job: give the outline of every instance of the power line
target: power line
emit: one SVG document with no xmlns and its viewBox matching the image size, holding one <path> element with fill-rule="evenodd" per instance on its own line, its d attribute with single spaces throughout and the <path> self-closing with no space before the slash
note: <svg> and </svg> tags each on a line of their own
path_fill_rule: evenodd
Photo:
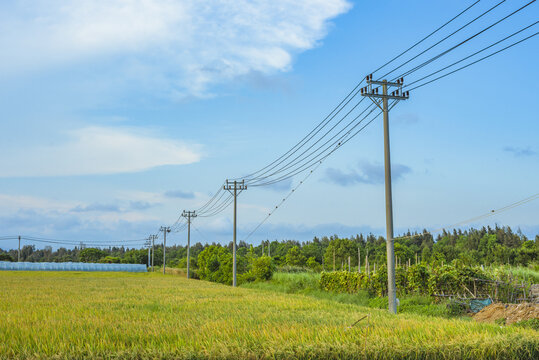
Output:
<svg viewBox="0 0 539 360">
<path fill-rule="evenodd" d="M 209 243 L 209 241 L 200 231 L 194 224 L 191 224 L 197 233 L 199 233 L 200 236 L 204 239 L 206 243 Z"/>
<path fill-rule="evenodd" d="M 448 49 L 426 61 L 407 71 L 396 77 L 397 78 L 405 77 L 438 59 L 464 44 L 497 25 L 526 8 L 528 6 L 532 4 L 536 0 L 532 0 L 532 1 L 528 3 L 497 21 L 485 28 Z"/>
<path fill-rule="evenodd" d="M 308 170 L 313 166 L 320 160 L 324 160 L 331 155 L 338 149 L 362 131 L 375 120 L 380 113 L 379 113 L 358 130 L 352 134 L 352 131 L 358 126 L 377 108 L 373 107 L 371 111 L 356 124 L 350 129 L 340 138 L 334 141 L 325 150 L 332 148 L 332 150 L 327 153 L 319 158 L 318 157 L 314 159 L 300 167 L 295 169 L 284 175 L 276 179 L 263 183 L 250 185 L 251 186 L 265 186 L 270 185 L 286 180 L 295 176 L 303 172 Z"/>
<path fill-rule="evenodd" d="M 510 48 L 523 42 L 539 34 L 539 31 L 533 34 L 501 49 L 479 59 L 445 74 L 435 78 L 431 80 L 421 84 L 414 87 L 409 90 L 410 91 L 414 90 L 446 77 L 466 68 L 487 59 Z"/>
<path fill-rule="evenodd" d="M 76 246 L 81 244 L 99 247 L 124 247 L 124 244 L 120 244 L 100 243 L 94 243 L 90 244 L 83 241 L 75 242 L 58 241 L 50 240 L 46 240 L 30 239 L 25 237 L 21 237 L 22 240 L 26 240 L 34 242 L 43 243 L 62 245 L 71 245 Z M 146 241 L 145 240 L 143 241 L 139 241 L 141 242 L 130 244 L 133 246 L 142 244 Z"/>
<path fill-rule="evenodd" d="M 287 160 L 308 143 L 331 121 L 357 96 L 359 87 L 364 81 L 358 83 L 334 109 L 312 130 L 295 145 L 282 155 L 271 163 L 260 169 L 244 177 L 248 181 L 257 180 L 259 181 L 269 179 L 270 176 L 274 176 L 289 169 L 294 166 L 300 165 L 286 175 L 293 176 L 304 171 L 316 163 L 316 159 L 311 163 L 308 162 L 302 165 L 300 163 L 316 153 L 321 148 L 319 147 L 316 151 L 297 161 L 298 157 L 293 160 L 294 162 L 289 162 L 270 175 L 266 175 L 267 173 Z M 222 197 L 218 197 L 221 187 L 207 203 L 197 210 L 201 216 L 207 217 L 216 215 L 228 207 L 232 201 L 226 198 L 221 201 Z M 422 39 L 374 71 L 378 71 L 409 51 L 433 35 L 476 5 L 480 1 L 476 1 L 451 19 Z M 335 125 L 311 145 L 302 155 L 311 149 L 324 139 L 337 125 Z M 281 177 L 274 181 L 267 181 L 263 184 L 270 184 L 290 178 L 287 176 Z M 349 115 L 351 111 L 339 121 L 339 122 Z M 315 156 L 321 156 L 323 152 Z M 349 135 L 348 131 L 345 136 Z M 334 151 L 333 149 L 330 154 Z"/>
<path fill-rule="evenodd" d="M 537 21 L 527 26 L 496 42 L 475 52 L 472 54 L 465 57 L 442 68 L 423 77 L 409 83 L 402 88 L 408 87 L 425 79 L 443 71 L 476 55 L 502 42 L 528 29 L 538 24 L 539 21 Z"/>
<path fill-rule="evenodd" d="M 497 209 L 490 210 L 489 212 L 463 220 L 453 224 L 437 228 L 436 229 L 424 232 L 421 234 L 410 235 L 406 236 L 396 237 L 396 239 L 402 239 L 411 238 L 425 234 L 431 234 L 442 231 L 448 229 L 455 228 L 462 225 L 480 220 L 493 216 L 497 215 L 501 213 L 523 205 L 535 200 L 539 199 L 539 193 L 537 193 L 528 197 L 513 203 L 507 205 Z"/>
<path fill-rule="evenodd" d="M 100 243 L 123 243 L 138 242 L 145 241 L 148 239 L 127 239 L 123 240 L 83 240 L 85 244 Z M 52 241 L 67 242 L 71 242 L 80 243 L 81 240 L 67 239 L 61 239 L 41 237 L 22 235 L 20 236 L 23 238 L 29 240 L 35 240 Z"/>
<path fill-rule="evenodd" d="M 250 184 L 254 182 L 263 180 L 275 175 L 288 169 L 304 159 L 300 157 L 310 150 L 319 143 L 332 131 L 346 118 L 361 104 L 364 99 L 363 97 L 355 106 L 351 109 L 330 129 L 318 140 L 293 159 L 287 164 L 283 166 L 279 169 L 268 175 L 261 177 L 248 179 L 248 183 Z M 329 141 L 339 134 L 343 131 L 355 121 L 360 116 L 369 108 L 367 107 L 364 111 L 357 116 L 342 129 L 329 140 Z M 325 145 L 328 141 L 326 141 Z"/>
<path fill-rule="evenodd" d="M 448 21 L 420 40 L 384 64 L 375 70 L 371 72 L 373 74 L 380 70 L 411 50 L 432 36 L 447 25 L 449 24 L 456 19 L 480 2 L 480 0 L 476 1 L 461 12 Z"/>
<path fill-rule="evenodd" d="M 498 3 L 489 9 L 467 23 L 453 32 L 437 42 L 421 52 L 385 74 L 379 77 L 384 79 L 388 75 L 405 65 L 409 63 L 430 50 L 444 41 L 451 37 L 471 24 L 496 8 L 507 0 L 503 0 Z"/>
<path fill-rule="evenodd" d="M 309 141 L 337 115 L 359 92 L 358 87 L 363 83 L 362 79 L 346 96 L 317 126 L 295 145 L 284 154 L 274 161 L 263 168 L 250 174 L 243 177 L 243 179 L 250 179 L 250 178 L 278 162 L 281 163 L 287 158 L 294 154 L 299 148 Z M 353 94 L 352 98 L 349 96 Z"/>
<path fill-rule="evenodd" d="M 323 162 L 323 160 L 321 160 L 318 165 L 307 174 L 307 175 L 303 180 L 299 182 L 297 186 L 290 191 L 288 195 L 279 202 L 268 214 L 247 236 L 243 241 L 245 242 L 259 229 L 261 225 L 263 225 L 276 210 L 306 181 L 318 168 Z"/>
</svg>

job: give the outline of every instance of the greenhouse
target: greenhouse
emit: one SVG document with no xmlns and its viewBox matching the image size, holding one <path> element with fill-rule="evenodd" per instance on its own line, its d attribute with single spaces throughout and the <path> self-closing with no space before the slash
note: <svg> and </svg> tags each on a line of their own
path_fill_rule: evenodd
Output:
<svg viewBox="0 0 539 360">
<path fill-rule="evenodd" d="M 96 263 L 65 262 L 61 263 L 49 262 L 12 262 L 0 261 L 0 270 L 40 271 L 89 271 L 112 272 L 147 272 L 147 268 L 146 265 L 138 264 L 118 264 Z"/>
</svg>

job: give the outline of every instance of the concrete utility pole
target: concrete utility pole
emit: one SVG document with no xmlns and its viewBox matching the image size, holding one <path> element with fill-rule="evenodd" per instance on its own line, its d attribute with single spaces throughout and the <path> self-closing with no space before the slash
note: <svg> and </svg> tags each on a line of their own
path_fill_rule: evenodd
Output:
<svg viewBox="0 0 539 360">
<path fill-rule="evenodd" d="M 236 239 L 237 217 L 237 197 L 243 190 L 247 190 L 247 184 L 246 186 L 243 179 L 241 182 L 237 181 L 230 181 L 227 179 L 223 189 L 229 191 L 234 197 L 234 206 L 233 239 L 233 287 L 236 287 L 237 283 L 236 260 Z"/>
<path fill-rule="evenodd" d="M 18 260 L 16 261 L 20 262 L 20 257 L 21 251 L 20 247 L 21 243 L 21 236 L 18 236 Z"/>
<path fill-rule="evenodd" d="M 398 101 L 409 99 L 409 92 L 402 92 L 403 78 L 397 80 L 397 82 L 389 82 L 386 80 L 378 81 L 372 80 L 372 74 L 366 76 L 367 86 L 361 89 L 361 95 L 368 97 L 383 111 L 384 147 L 385 183 L 386 213 L 386 227 L 387 241 L 386 239 L 387 255 L 388 283 L 388 295 L 389 309 L 390 313 L 396 314 L 397 310 L 396 299 L 395 268 L 394 242 L 393 225 L 392 198 L 391 175 L 390 149 L 389 128 L 389 120 L 388 116 L 389 112 Z M 388 92 L 388 87 L 396 88 L 390 95 Z M 382 89 L 382 94 L 378 95 L 378 90 L 381 85 Z M 388 104 L 389 100 L 393 100 L 391 105 Z"/>
<path fill-rule="evenodd" d="M 193 218 L 197 217 L 197 216 L 194 211 L 186 211 L 184 210 L 181 216 L 187 218 L 188 224 L 188 232 L 187 253 L 187 276 L 188 280 L 190 276 L 190 230 L 191 218 Z"/>
<path fill-rule="evenodd" d="M 170 227 L 165 227 L 161 226 L 159 231 L 163 231 L 164 236 L 163 251 L 163 274 L 165 274 L 166 262 L 166 234 L 171 232 L 169 231 L 171 231 Z"/>
<path fill-rule="evenodd" d="M 151 245 L 152 251 L 151 264 L 152 272 L 154 272 L 154 260 L 155 254 L 154 243 L 158 236 L 156 235 L 151 235 L 150 237 L 152 242 Z"/>
<path fill-rule="evenodd" d="M 151 265 L 151 256 L 150 258 L 151 252 L 151 238 L 153 237 L 149 236 L 147 240 L 149 240 L 145 243 L 148 247 L 148 267 L 152 266 Z"/>
</svg>

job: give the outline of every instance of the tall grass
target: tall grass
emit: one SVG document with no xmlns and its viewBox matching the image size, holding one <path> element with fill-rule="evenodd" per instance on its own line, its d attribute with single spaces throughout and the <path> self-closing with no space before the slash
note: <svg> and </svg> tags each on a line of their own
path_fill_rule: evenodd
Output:
<svg viewBox="0 0 539 360">
<path fill-rule="evenodd" d="M 248 358 L 253 359 L 379 359 L 402 358 L 425 359 L 533 359 L 539 357 L 539 332 L 529 328 L 507 327 L 406 314 L 391 316 L 386 311 L 298 295 L 231 287 L 177 276 L 153 274 L 51 272 L 0 272 L 0 359 L 201 359 L 205 358 L 222 359 Z M 366 315 L 371 315 L 351 328 L 352 323 Z M 302 284 L 311 281 L 307 277 Z"/>
<path fill-rule="evenodd" d="M 495 267 L 490 270 L 495 274 L 505 274 L 509 275 L 518 281 L 523 281 L 527 283 L 534 284 L 539 283 L 539 265 L 533 264 L 527 267 L 521 266 L 512 266 L 502 265 Z"/>
<path fill-rule="evenodd" d="M 367 291 L 361 290 L 354 294 L 329 292 L 320 289 L 320 274 L 316 273 L 285 273 L 277 272 L 270 281 L 250 283 L 243 284 L 242 287 L 269 291 L 273 291 L 291 294 L 299 294 L 320 299 L 328 300 L 345 304 L 352 304 L 379 309 L 388 309 L 388 303 L 387 297 L 371 297 Z M 399 313 L 411 313 L 431 316 L 452 317 L 445 301 L 435 303 L 433 297 L 418 295 L 406 295 L 399 298 L 400 304 L 398 309 Z"/>
</svg>

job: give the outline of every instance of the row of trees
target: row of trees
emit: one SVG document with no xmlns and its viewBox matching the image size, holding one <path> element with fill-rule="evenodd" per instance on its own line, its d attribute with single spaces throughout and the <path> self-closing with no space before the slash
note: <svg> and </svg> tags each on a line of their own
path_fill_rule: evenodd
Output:
<svg viewBox="0 0 539 360">
<path fill-rule="evenodd" d="M 399 263 L 416 263 L 416 258 L 419 262 L 428 263 L 434 262 L 447 263 L 456 260 L 468 265 L 481 264 L 487 265 L 494 264 L 526 265 L 537 260 L 539 252 L 539 234 L 531 241 L 518 230 L 515 234 L 510 227 L 499 227 L 494 228 L 486 227 L 479 229 L 444 231 L 435 238 L 425 231 L 421 233 L 407 233 L 395 240 L 395 254 Z M 386 248 L 385 237 L 360 234 L 346 238 L 336 236 L 317 238 L 305 243 L 293 240 L 275 241 L 265 241 L 256 247 L 243 242 L 238 243 L 238 269 L 246 269 L 252 262 L 250 258 L 268 256 L 276 266 L 289 266 L 309 268 L 315 271 L 348 269 L 348 264 L 356 269 L 359 261 L 363 267 L 368 262 L 371 266 L 384 264 L 386 260 Z M 21 260 L 37 262 L 63 262 L 68 261 L 126 263 L 135 263 L 146 264 L 148 260 L 148 249 L 131 249 L 122 247 L 73 249 L 60 248 L 54 251 L 50 246 L 39 250 L 32 245 L 26 245 L 21 250 Z M 225 252 L 230 254 L 232 250 L 232 243 L 226 246 L 196 243 L 191 248 L 191 267 L 195 270 L 208 265 L 207 249 L 211 248 L 212 257 L 224 257 Z M 186 268 L 186 246 L 169 246 L 167 250 L 167 266 Z M 12 261 L 17 259 L 17 250 L 0 251 L 0 260 Z M 162 246 L 156 245 L 154 259 L 156 266 L 162 266 L 163 252 Z M 225 260 L 220 261 L 225 264 Z"/>
</svg>

